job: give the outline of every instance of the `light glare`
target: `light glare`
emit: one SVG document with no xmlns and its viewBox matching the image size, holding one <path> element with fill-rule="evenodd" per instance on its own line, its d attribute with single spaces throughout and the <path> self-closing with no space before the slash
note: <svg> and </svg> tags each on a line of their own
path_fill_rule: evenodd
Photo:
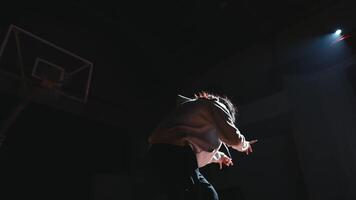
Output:
<svg viewBox="0 0 356 200">
<path fill-rule="evenodd" d="M 335 32 L 336 35 L 340 35 L 342 33 L 341 29 L 337 29 Z"/>
</svg>

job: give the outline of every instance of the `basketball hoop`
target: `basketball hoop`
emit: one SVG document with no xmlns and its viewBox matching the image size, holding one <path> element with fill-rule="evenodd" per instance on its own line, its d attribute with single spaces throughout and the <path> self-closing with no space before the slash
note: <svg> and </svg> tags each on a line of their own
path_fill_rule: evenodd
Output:
<svg viewBox="0 0 356 200">
<path fill-rule="evenodd" d="M 83 104 L 87 102 L 93 68 L 93 64 L 89 61 L 42 38 L 12 24 L 7 32 L 4 40 L 0 47 L 0 91 L 6 93 L 20 97 L 21 101 L 13 110 L 7 118 L 2 123 L 0 127 L 0 148 L 5 138 L 7 129 L 12 125 L 20 114 L 32 101 L 65 110 L 71 112 L 77 112 L 81 110 Z"/>
</svg>

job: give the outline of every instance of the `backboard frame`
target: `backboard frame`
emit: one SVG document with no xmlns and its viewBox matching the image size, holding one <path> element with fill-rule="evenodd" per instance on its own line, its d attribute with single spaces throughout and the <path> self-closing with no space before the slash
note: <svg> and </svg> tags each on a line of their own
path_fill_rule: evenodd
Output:
<svg viewBox="0 0 356 200">
<path fill-rule="evenodd" d="M 85 84 L 85 89 L 84 93 L 83 98 L 79 98 L 61 91 L 57 91 L 64 96 L 81 103 L 86 103 L 88 99 L 89 91 L 92 78 L 93 70 L 93 63 L 63 48 L 58 46 L 53 43 L 46 40 L 15 25 L 10 25 L 10 26 L 6 34 L 3 42 L 0 47 L 0 62 L 3 57 L 3 55 L 9 42 L 10 36 L 13 34 L 15 38 L 16 48 L 17 53 L 18 57 L 18 61 L 20 68 L 20 74 L 12 73 L 6 71 L 1 69 L 0 66 L 0 71 L 3 75 L 18 79 L 20 81 L 23 83 L 24 87 L 28 87 L 27 82 L 28 78 L 24 72 L 23 55 L 22 57 L 23 52 L 21 48 L 21 42 L 18 34 L 23 34 L 30 37 L 35 40 L 57 50 L 82 62 L 82 65 L 75 70 L 67 73 L 63 72 L 61 76 L 62 81 L 67 75 L 69 77 L 80 72 L 85 69 L 89 69 L 88 77 Z M 43 62 L 58 69 L 64 69 L 64 67 L 59 66 L 52 62 L 44 59 L 39 56 L 36 59 L 34 67 L 33 65 L 32 76 L 37 79 L 41 77 L 34 76 L 34 71 L 39 62 Z"/>
</svg>

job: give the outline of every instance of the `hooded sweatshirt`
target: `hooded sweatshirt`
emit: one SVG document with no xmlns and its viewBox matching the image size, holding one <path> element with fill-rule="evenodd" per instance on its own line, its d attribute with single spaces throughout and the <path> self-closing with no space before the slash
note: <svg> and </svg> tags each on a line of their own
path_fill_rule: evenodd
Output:
<svg viewBox="0 0 356 200">
<path fill-rule="evenodd" d="M 249 147 L 249 143 L 245 139 L 245 138 L 235 126 L 230 113 L 224 104 L 215 99 L 201 99 L 203 98 L 192 99 L 178 95 L 178 106 L 165 120 L 160 123 L 149 138 L 149 143 L 152 144 L 162 143 L 180 146 L 191 146 L 193 150 L 196 154 L 199 165 L 206 165 L 214 159 L 219 159 L 220 155 L 217 153 L 222 143 L 226 144 L 239 151 L 244 151 Z"/>
</svg>

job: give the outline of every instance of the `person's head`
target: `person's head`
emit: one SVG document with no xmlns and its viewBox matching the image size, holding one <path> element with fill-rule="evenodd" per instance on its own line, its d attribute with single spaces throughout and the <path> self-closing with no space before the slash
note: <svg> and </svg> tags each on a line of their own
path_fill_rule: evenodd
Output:
<svg viewBox="0 0 356 200">
<path fill-rule="evenodd" d="M 196 99 L 205 99 L 214 100 L 219 102 L 225 105 L 225 106 L 228 110 L 234 123 L 235 123 L 236 119 L 237 119 L 238 113 L 237 109 L 230 99 L 228 97 L 224 96 L 222 96 L 210 93 L 205 91 L 202 91 L 195 94 L 194 95 Z"/>
</svg>

